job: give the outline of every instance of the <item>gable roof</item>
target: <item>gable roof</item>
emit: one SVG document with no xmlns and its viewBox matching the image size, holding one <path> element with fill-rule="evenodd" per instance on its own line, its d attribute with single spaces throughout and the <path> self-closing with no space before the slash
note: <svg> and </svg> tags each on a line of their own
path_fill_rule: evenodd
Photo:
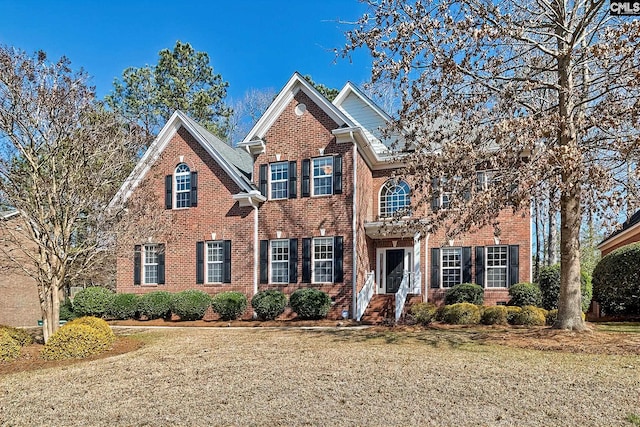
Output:
<svg viewBox="0 0 640 427">
<path fill-rule="evenodd" d="M 637 210 L 628 220 L 624 222 L 622 228 L 614 232 L 604 239 L 597 247 L 601 249 L 606 246 L 614 240 L 621 236 L 629 233 L 633 229 L 640 228 L 640 210 Z"/>
<path fill-rule="evenodd" d="M 299 73 L 295 72 L 264 113 L 239 145 L 240 146 L 246 145 L 252 141 L 263 139 L 269 129 L 298 92 L 302 91 L 332 119 L 340 127 L 346 126 L 351 128 L 353 124 L 349 119 L 342 111 L 330 102 L 321 94 Z"/>
<path fill-rule="evenodd" d="M 242 150 L 231 147 L 194 121 L 181 111 L 175 111 L 160 132 L 111 201 L 109 207 L 124 203 L 130 196 L 159 157 L 175 134 L 181 127 L 185 128 L 194 138 L 234 181 L 243 193 L 255 193 L 257 189 L 250 180 L 252 172 L 253 160 L 251 156 Z"/>
</svg>

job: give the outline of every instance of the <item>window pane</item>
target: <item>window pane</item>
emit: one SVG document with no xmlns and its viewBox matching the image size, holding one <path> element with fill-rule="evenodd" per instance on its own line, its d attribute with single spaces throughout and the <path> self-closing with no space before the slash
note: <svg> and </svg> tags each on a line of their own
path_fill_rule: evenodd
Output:
<svg viewBox="0 0 640 427">
<path fill-rule="evenodd" d="M 158 248 L 155 244 L 153 245 L 144 245 L 144 284 L 156 284 L 158 281 Z"/>
<path fill-rule="evenodd" d="M 288 283 L 289 279 L 289 240 L 273 240 L 271 243 L 271 283 Z"/>
<path fill-rule="evenodd" d="M 487 287 L 507 287 L 507 278 L 508 256 L 507 257 L 508 250 L 506 246 L 497 246 L 495 247 L 487 247 Z"/>
<path fill-rule="evenodd" d="M 332 194 L 333 174 L 333 157 L 326 157 L 320 158 L 313 159 L 313 195 L 328 195 Z"/>
<path fill-rule="evenodd" d="M 392 181 L 388 181 L 383 188 L 381 192 L 380 205 L 380 216 L 385 217 L 391 216 L 398 211 L 408 208 L 410 204 L 409 187 L 407 183 L 403 181 L 396 183 Z"/>
<path fill-rule="evenodd" d="M 461 248 L 442 248 L 441 250 L 442 282 L 442 287 L 451 287 L 462 282 Z"/>
<path fill-rule="evenodd" d="M 313 283 L 329 283 L 333 282 L 333 238 L 330 237 L 326 238 L 314 238 L 314 250 L 313 257 L 314 261 L 313 276 Z"/>
<path fill-rule="evenodd" d="M 223 263 L 224 259 L 223 252 L 223 242 L 207 242 L 207 283 L 221 283 L 222 281 Z"/>
<path fill-rule="evenodd" d="M 279 163 L 275 163 L 270 165 L 271 173 L 270 171 L 271 194 L 271 199 L 284 199 L 288 198 L 288 162 L 283 162 Z"/>
<path fill-rule="evenodd" d="M 177 208 L 184 208 L 190 206 L 190 196 L 191 184 L 190 182 L 191 176 L 189 167 L 183 163 L 176 168 L 174 178 L 175 176 L 175 183 L 176 205 Z"/>
</svg>

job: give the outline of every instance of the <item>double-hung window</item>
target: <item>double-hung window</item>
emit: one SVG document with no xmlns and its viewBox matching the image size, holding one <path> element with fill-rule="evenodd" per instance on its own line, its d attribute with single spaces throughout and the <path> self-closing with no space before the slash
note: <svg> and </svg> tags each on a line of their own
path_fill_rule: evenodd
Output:
<svg viewBox="0 0 640 427">
<path fill-rule="evenodd" d="M 486 248 L 486 287 L 507 287 L 508 267 L 508 246 L 490 246 Z"/>
<path fill-rule="evenodd" d="M 206 283 L 212 284 L 217 283 L 223 283 L 223 264 L 224 260 L 223 245 L 223 241 L 211 241 L 206 243 Z"/>
<path fill-rule="evenodd" d="M 461 248 L 441 248 L 441 261 L 442 287 L 448 288 L 456 285 L 462 283 L 462 252 Z"/>
<path fill-rule="evenodd" d="M 289 254 L 290 242 L 287 238 L 286 240 L 271 240 L 271 278 L 270 283 L 289 283 L 289 260 L 290 262 Z"/>
<path fill-rule="evenodd" d="M 313 274 L 312 283 L 332 283 L 334 280 L 333 270 L 334 250 L 334 237 L 321 237 L 313 239 Z"/>
<path fill-rule="evenodd" d="M 145 244 L 143 254 L 144 255 L 143 272 L 144 284 L 158 284 L 158 272 L 159 262 L 158 249 L 158 245 L 154 244 Z"/>
<path fill-rule="evenodd" d="M 331 156 L 312 159 L 312 173 L 313 183 L 312 187 L 313 189 L 312 196 L 329 195 L 333 194 L 333 164 L 334 158 Z"/>
<path fill-rule="evenodd" d="M 279 162 L 270 164 L 270 199 L 287 199 L 289 195 L 288 192 L 288 182 L 289 162 Z"/>
<path fill-rule="evenodd" d="M 175 184 L 175 208 L 185 208 L 191 206 L 191 172 L 189 167 L 184 163 L 182 163 L 177 166 L 174 174 Z"/>
</svg>

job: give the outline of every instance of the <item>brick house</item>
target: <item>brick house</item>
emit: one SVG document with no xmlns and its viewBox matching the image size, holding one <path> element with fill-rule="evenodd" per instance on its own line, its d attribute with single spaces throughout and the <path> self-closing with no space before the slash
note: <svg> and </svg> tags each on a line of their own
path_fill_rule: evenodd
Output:
<svg viewBox="0 0 640 427">
<path fill-rule="evenodd" d="M 137 192 L 151 193 L 158 213 L 171 223 L 171 239 L 161 234 L 126 243 L 117 260 L 117 292 L 141 293 L 160 289 L 172 292 L 196 287 L 212 294 L 225 290 L 243 291 L 249 298 L 261 289 L 278 289 L 288 294 L 299 288 L 312 287 L 328 292 L 334 302 L 330 317 L 339 318 L 345 311 L 349 317 L 360 319 L 373 298 L 389 300 L 398 318 L 408 298 L 442 303 L 446 289 L 457 283 L 475 282 L 484 286 L 487 305 L 507 302 L 509 284 L 530 280 L 530 213 L 516 214 L 505 211 L 501 216 L 502 233 L 498 242 L 490 228 L 484 228 L 449 240 L 441 233 L 423 235 L 398 229 L 391 231 L 384 224 L 398 210 L 410 206 L 410 184 L 390 178 L 400 165 L 380 130 L 390 118 L 356 87 L 349 82 L 331 103 L 296 72 L 242 142 L 235 149 L 220 141 L 181 112 L 175 112 L 118 193 L 113 203 L 122 203 Z M 446 192 L 434 202 L 446 209 Z"/>
<path fill-rule="evenodd" d="M 626 245 L 637 242 L 640 242 L 640 210 L 637 210 L 628 220 L 623 223 L 621 228 L 617 230 L 604 239 L 598 246 L 598 248 L 601 252 L 602 258 L 614 250 Z"/>
<path fill-rule="evenodd" d="M 38 292 L 35 280 L 22 271 L 7 257 L 6 252 L 22 260 L 21 248 L 16 245 L 15 240 L 22 241 L 21 234 L 22 220 L 18 211 L 12 208 L 0 207 L 0 245 L 4 246 L 0 256 L 0 325 L 19 326 L 36 326 L 41 317 L 41 313 Z M 23 246 L 28 244 L 25 239 Z"/>
</svg>

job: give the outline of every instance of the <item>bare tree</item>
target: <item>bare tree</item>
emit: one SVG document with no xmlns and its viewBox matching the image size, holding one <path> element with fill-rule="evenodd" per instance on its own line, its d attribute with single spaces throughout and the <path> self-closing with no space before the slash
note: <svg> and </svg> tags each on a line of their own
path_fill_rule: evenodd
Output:
<svg viewBox="0 0 640 427">
<path fill-rule="evenodd" d="M 418 225 L 430 231 L 443 225 L 451 235 L 488 223 L 499 229 L 495 217 L 506 207 L 517 212 L 529 208 L 531 196 L 543 196 L 540 192 L 552 187 L 559 193 L 561 273 L 561 289 L 556 329 L 585 330 L 580 307 L 580 228 L 584 210 L 602 217 L 615 217 L 635 188 L 628 188 L 626 160 L 631 157 L 637 159 L 640 100 L 640 22 L 609 15 L 606 0 L 462 0 L 442 1 L 368 0 L 371 9 L 347 35 L 345 54 L 361 47 L 369 49 L 374 59 L 372 81 L 391 80 L 402 90 L 403 106 L 392 130 L 403 132 L 408 145 L 406 173 L 418 184 L 414 195 L 425 195 L 417 202 L 428 203 L 432 180 L 445 181 L 452 194 L 451 209 L 439 209 Z M 493 184 L 484 190 L 476 185 L 477 170 L 492 170 Z"/>
<path fill-rule="evenodd" d="M 229 143 L 232 145 L 242 140 L 266 110 L 275 98 L 277 92 L 272 88 L 261 89 L 249 88 L 241 99 L 231 100 L 230 104 L 233 112 L 229 118 Z"/>
<path fill-rule="evenodd" d="M 132 168 L 143 141 L 136 127 L 127 126 L 96 103 L 93 91 L 87 84 L 86 73 L 72 71 L 66 57 L 53 64 L 42 51 L 32 56 L 16 49 L 0 45 L 0 143 L 2 147 L 0 158 L 0 190 L 7 202 L 18 210 L 22 220 L 22 227 L 3 230 L 4 236 L 17 244 L 19 252 L 2 250 L 5 258 L 36 281 L 41 305 L 45 342 L 57 330 L 59 319 L 59 295 L 63 285 L 84 276 L 94 265 L 103 262 L 105 252 L 114 241 L 110 230 L 119 213 L 105 209 L 108 203 Z"/>
</svg>

